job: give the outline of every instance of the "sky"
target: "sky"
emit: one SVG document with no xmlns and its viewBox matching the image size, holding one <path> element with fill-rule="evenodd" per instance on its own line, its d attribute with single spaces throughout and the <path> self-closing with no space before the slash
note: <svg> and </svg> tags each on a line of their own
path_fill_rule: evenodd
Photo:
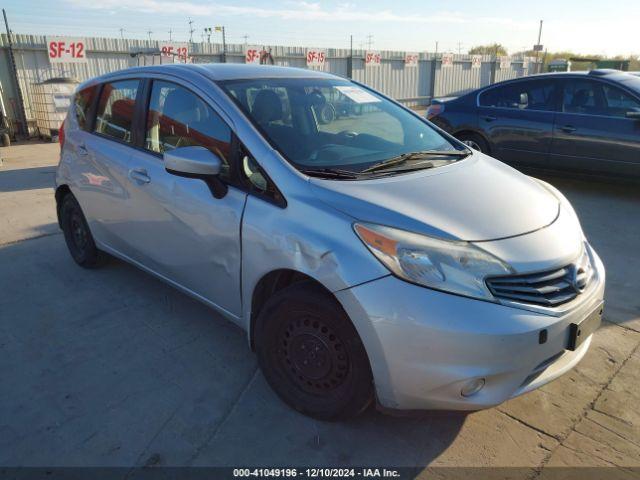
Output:
<svg viewBox="0 0 640 480">
<path fill-rule="evenodd" d="M 2 0 L 2 7 L 6 9 L 11 29 L 17 33 L 76 36 L 118 37 L 122 34 L 126 38 L 168 40 L 170 29 L 173 40 L 189 40 L 189 18 L 193 21 L 193 41 L 203 41 L 203 28 L 224 24 L 228 43 L 246 43 L 260 45 L 288 45 L 347 48 L 352 34 L 355 48 L 370 48 L 374 50 L 429 51 L 442 51 L 466 53 L 468 49 L 476 45 L 497 42 L 506 46 L 511 53 L 530 49 L 537 40 L 539 21 L 544 20 L 541 43 L 551 51 L 569 50 L 579 54 L 640 55 L 640 0 L 580 0 L 482 1 L 460 0 L 449 2 L 438 0 L 339 0 L 335 1 L 303 0 L 216 0 Z M 211 42 L 221 42 L 220 33 L 213 33 Z"/>
</svg>

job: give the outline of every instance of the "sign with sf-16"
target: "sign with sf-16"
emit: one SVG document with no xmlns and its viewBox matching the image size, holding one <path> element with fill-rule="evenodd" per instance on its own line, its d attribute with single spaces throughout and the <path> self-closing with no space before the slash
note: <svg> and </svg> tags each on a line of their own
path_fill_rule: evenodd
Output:
<svg viewBox="0 0 640 480">
<path fill-rule="evenodd" d="M 87 62 L 86 51 L 86 41 L 82 38 L 78 38 L 55 36 L 55 37 L 46 37 L 48 56 L 50 63 L 83 63 Z"/>
</svg>

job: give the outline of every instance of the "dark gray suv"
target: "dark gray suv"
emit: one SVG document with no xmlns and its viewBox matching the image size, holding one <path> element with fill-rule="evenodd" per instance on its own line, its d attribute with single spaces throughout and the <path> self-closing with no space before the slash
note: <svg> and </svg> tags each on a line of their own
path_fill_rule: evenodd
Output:
<svg viewBox="0 0 640 480">
<path fill-rule="evenodd" d="M 562 171 L 599 176 L 634 177 L 640 180 L 640 77 L 615 70 L 596 70 L 587 72 L 542 74 L 498 83 L 452 99 L 434 100 L 426 116 L 437 125 L 472 147 L 517 167 Z"/>
</svg>

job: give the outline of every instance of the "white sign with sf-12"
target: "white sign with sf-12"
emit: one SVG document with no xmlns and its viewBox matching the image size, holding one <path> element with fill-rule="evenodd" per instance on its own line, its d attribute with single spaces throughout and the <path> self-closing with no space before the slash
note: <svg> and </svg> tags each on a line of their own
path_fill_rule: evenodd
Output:
<svg viewBox="0 0 640 480">
<path fill-rule="evenodd" d="M 86 50 L 86 40 L 82 38 L 55 36 L 51 37 L 46 37 L 48 56 L 50 63 L 87 63 Z"/>
</svg>

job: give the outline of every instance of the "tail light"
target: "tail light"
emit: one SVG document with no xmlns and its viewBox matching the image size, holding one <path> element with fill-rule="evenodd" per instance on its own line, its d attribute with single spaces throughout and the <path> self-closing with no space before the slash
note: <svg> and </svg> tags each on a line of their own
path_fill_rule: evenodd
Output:
<svg viewBox="0 0 640 480">
<path fill-rule="evenodd" d="M 63 121 L 59 129 L 58 135 L 60 147 L 61 151 L 63 149 L 65 140 L 65 131 L 64 129 L 65 125 L 65 121 Z"/>
<path fill-rule="evenodd" d="M 442 103 L 432 103 L 428 108 L 426 114 L 426 119 L 430 119 L 444 112 L 446 106 Z"/>
</svg>

